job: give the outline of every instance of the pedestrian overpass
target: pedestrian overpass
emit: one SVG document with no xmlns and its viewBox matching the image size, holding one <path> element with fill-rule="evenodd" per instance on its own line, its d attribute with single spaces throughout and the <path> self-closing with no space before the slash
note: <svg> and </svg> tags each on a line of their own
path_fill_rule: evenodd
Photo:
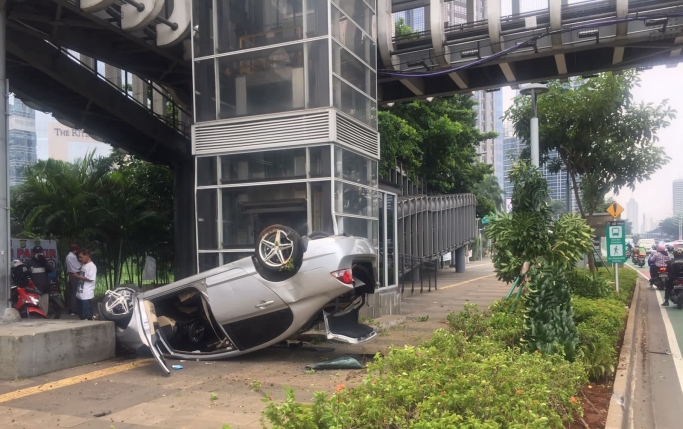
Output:
<svg viewBox="0 0 683 429">
<path fill-rule="evenodd" d="M 311 206 L 317 192 L 330 198 L 319 207 L 332 212 L 331 221 L 319 220 L 337 233 L 352 226 L 378 238 L 378 252 L 397 253 L 390 262 L 395 276 L 413 268 L 415 259 L 437 258 L 459 250 L 458 260 L 464 259 L 463 246 L 475 240 L 474 201 L 471 197 L 431 198 L 423 189 L 410 192 L 377 182 L 375 161 L 379 156 L 376 116 L 377 105 L 479 90 L 493 90 L 502 86 L 614 70 L 678 64 L 683 43 L 683 1 L 619 0 L 286 0 L 245 2 L 232 0 L 6 0 L 0 20 L 0 51 L 6 55 L 6 67 L 0 67 L 0 82 L 9 81 L 10 90 L 35 109 L 51 112 L 61 122 L 151 162 L 167 164 L 175 170 L 176 264 L 182 277 L 198 269 L 204 261 L 224 263 L 246 249 L 225 244 L 227 215 L 218 202 L 230 197 L 221 167 L 228 153 L 236 161 L 240 151 L 277 150 L 306 146 L 305 155 L 291 149 L 291 170 L 282 179 L 284 185 L 301 173 L 308 183 L 287 200 L 287 210 L 308 212 L 308 230 L 316 221 L 316 208 Z M 383 195 L 378 209 L 373 202 L 348 212 L 347 191 L 356 198 Z M 208 229 L 195 221 L 201 209 L 219 220 Z M 286 100 L 271 104 L 256 98 L 279 93 L 286 84 Z M 320 166 L 332 189 L 314 174 L 311 163 L 324 153 Z M 235 178 L 247 173 L 252 183 L 258 181 L 255 171 L 235 163 Z M 207 250 L 192 251 L 205 233 L 211 236 Z M 246 209 L 254 213 L 272 210 L 255 201 Z M 365 177 L 359 177 L 353 166 L 363 169 Z M 401 211 L 392 221 L 387 211 Z M 383 271 L 389 279 L 391 266 Z"/>
</svg>

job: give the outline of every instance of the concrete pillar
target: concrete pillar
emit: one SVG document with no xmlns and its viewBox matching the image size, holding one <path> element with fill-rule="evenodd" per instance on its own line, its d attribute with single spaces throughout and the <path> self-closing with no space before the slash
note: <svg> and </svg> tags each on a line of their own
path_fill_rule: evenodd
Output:
<svg viewBox="0 0 683 429">
<path fill-rule="evenodd" d="M 196 256 L 195 225 L 194 180 L 195 173 L 194 168 L 195 162 L 193 156 L 174 165 L 174 266 L 175 281 L 192 275 L 197 272 Z"/>
<path fill-rule="evenodd" d="M 463 246 L 455 250 L 455 259 L 456 273 L 464 273 L 466 269 L 466 263 L 467 257 L 466 246 Z"/>
</svg>

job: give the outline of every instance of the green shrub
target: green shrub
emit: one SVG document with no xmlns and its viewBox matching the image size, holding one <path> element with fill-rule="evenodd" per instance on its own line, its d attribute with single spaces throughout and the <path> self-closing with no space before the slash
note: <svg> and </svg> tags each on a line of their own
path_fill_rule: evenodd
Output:
<svg viewBox="0 0 683 429">
<path fill-rule="evenodd" d="M 579 334 L 579 357 L 586 369 L 587 374 L 591 380 L 600 380 L 613 374 L 618 359 L 616 348 L 627 315 L 627 311 L 623 304 L 615 297 L 599 299 L 577 298 L 573 299 L 574 317 Z"/>
<path fill-rule="evenodd" d="M 611 296 L 617 299 L 625 305 L 630 305 L 631 299 L 637 283 L 638 275 L 636 271 L 629 268 L 623 268 L 619 269 L 620 288 L 620 292 L 616 293 L 614 270 L 610 268 L 609 272 L 605 269 L 601 269 L 597 271 L 598 276 L 608 281 L 612 292 Z"/>
<path fill-rule="evenodd" d="M 532 266 L 529 272 L 528 293 L 523 296 L 527 312 L 525 337 L 530 351 L 538 351 L 544 354 L 562 353 L 571 362 L 576 356 L 578 341 L 578 336 L 573 317 L 571 297 L 566 276 L 568 270 L 558 263 L 546 263 L 539 266 Z"/>
<path fill-rule="evenodd" d="M 558 355 L 543 355 L 539 353 L 527 353 L 481 336 L 470 342 L 463 334 L 437 330 L 431 340 L 418 347 L 408 347 L 392 350 L 384 357 L 378 356 L 368 369 L 369 375 L 360 387 L 349 389 L 339 385 L 335 394 L 329 396 L 317 392 L 312 405 L 296 404 L 292 391 L 287 392 L 287 400 L 282 404 L 269 403 L 264 414 L 273 427 L 286 429 L 337 428 L 375 429 L 382 428 L 409 428 L 431 429 L 451 427 L 468 428 L 561 428 L 582 410 L 573 395 L 586 381 L 583 366 L 579 363 L 568 362 Z"/>
<path fill-rule="evenodd" d="M 470 340 L 480 337 L 485 337 L 502 343 L 509 347 L 517 346 L 522 342 L 524 334 L 524 328 L 523 305 L 515 305 L 516 312 L 511 315 L 510 310 L 515 301 L 513 298 L 508 300 L 495 302 L 490 307 L 488 312 L 480 312 L 476 304 L 465 304 L 464 310 L 458 313 L 452 313 L 447 316 L 447 321 L 451 332 L 458 332 Z"/>
<path fill-rule="evenodd" d="M 584 273 L 584 270 L 572 270 L 568 275 L 568 281 L 572 295 L 576 296 L 592 298 L 601 298 L 610 296 L 612 292 L 612 287 L 609 282 L 605 278 L 595 275 L 593 275 L 588 272 Z"/>
</svg>

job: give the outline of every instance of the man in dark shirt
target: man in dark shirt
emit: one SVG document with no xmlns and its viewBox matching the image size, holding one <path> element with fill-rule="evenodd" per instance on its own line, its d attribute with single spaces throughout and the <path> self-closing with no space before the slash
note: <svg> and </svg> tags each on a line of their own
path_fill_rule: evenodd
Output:
<svg viewBox="0 0 683 429">
<path fill-rule="evenodd" d="M 31 278 L 35 286 L 42 294 L 40 301 L 41 308 L 47 315 L 49 302 L 50 282 L 48 276 L 49 273 L 54 271 L 54 267 L 50 265 L 44 254 L 44 248 L 37 246 L 32 249 L 33 257 L 26 261 L 25 265 L 29 267 L 31 271 Z"/>
<path fill-rule="evenodd" d="M 675 248 L 673 252 L 673 258 L 667 263 L 667 267 L 668 279 L 665 290 L 665 297 L 662 306 L 668 306 L 670 297 L 673 290 L 673 286 L 675 278 L 683 278 L 683 248 Z"/>
</svg>

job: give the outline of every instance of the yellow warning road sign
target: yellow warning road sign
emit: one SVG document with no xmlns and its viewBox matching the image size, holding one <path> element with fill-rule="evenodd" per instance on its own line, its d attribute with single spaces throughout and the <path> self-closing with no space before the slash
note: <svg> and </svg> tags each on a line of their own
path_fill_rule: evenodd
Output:
<svg viewBox="0 0 683 429">
<path fill-rule="evenodd" d="M 608 206 L 606 210 L 612 217 L 616 219 L 624 210 L 624 208 L 616 202 L 615 202 Z"/>
</svg>

